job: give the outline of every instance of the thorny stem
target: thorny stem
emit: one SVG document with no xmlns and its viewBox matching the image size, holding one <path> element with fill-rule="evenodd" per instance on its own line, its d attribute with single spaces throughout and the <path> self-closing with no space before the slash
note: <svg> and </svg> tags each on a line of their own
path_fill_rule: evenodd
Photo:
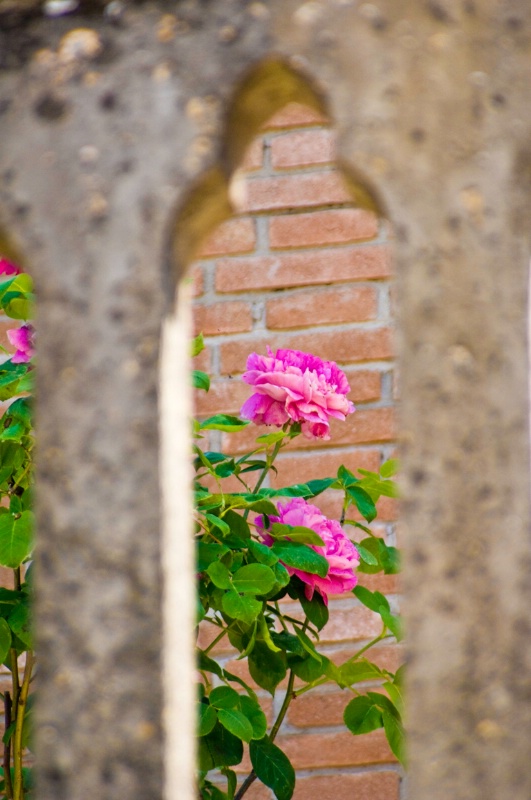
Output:
<svg viewBox="0 0 531 800">
<path fill-rule="evenodd" d="M 16 726 L 14 736 L 13 756 L 14 758 L 14 791 L 13 800 L 23 800 L 24 795 L 23 788 L 22 757 L 23 753 L 22 742 L 23 726 L 32 670 L 33 669 L 34 657 L 32 651 L 27 651 L 24 677 L 18 700 L 16 712 Z"/>
<path fill-rule="evenodd" d="M 8 800 L 12 800 L 13 796 L 13 790 L 11 778 L 11 743 L 10 740 L 4 744 L 3 765 L 6 796 Z M 4 708 L 5 730 L 7 731 L 11 724 L 11 714 L 12 704 L 10 692 L 6 690 L 4 697 Z"/>
<path fill-rule="evenodd" d="M 291 670 L 289 676 L 285 697 L 278 715 L 269 735 L 270 742 L 273 742 L 278 732 L 286 714 L 290 703 L 295 696 L 293 689 L 295 678 L 295 673 Z M 254 770 L 252 770 L 234 797 L 234 800 L 241 800 L 241 799 L 255 780 L 257 776 Z"/>
</svg>

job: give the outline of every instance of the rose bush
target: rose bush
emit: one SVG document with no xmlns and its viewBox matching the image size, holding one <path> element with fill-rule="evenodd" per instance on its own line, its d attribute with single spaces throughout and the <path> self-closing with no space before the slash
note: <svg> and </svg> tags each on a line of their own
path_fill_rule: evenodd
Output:
<svg viewBox="0 0 531 800">
<path fill-rule="evenodd" d="M 290 800 L 295 786 L 295 769 L 275 741 L 291 701 L 298 696 L 329 681 L 353 693 L 344 710 L 344 723 L 355 736 L 383 727 L 395 756 L 403 759 L 402 702 L 402 668 L 392 674 L 367 658 L 370 649 L 387 638 L 401 638 L 400 622 L 386 596 L 359 585 L 357 573 L 398 572 L 398 553 L 367 526 L 376 518 L 376 504 L 381 495 L 396 496 L 394 461 L 383 463 L 378 473 L 360 470 L 360 478 L 341 465 L 335 475 L 281 488 L 267 486 L 268 476 L 281 449 L 302 432 L 307 438 L 329 438 L 330 419 L 344 420 L 354 410 L 346 377 L 336 364 L 296 350 L 268 350 L 267 356 L 251 353 L 243 378 L 255 391 L 242 407 L 241 417 L 220 414 L 194 423 L 194 434 L 200 439 L 210 431 L 239 432 L 251 423 L 274 426 L 273 431 L 258 435 L 252 452 L 237 457 L 195 445 L 196 539 L 199 604 L 198 616 L 209 644 L 198 647 L 198 667 L 201 677 L 198 689 L 198 787 L 201 800 L 240 800 L 256 778 L 272 789 L 278 800 Z M 381 617 L 382 631 L 342 664 L 335 664 L 318 649 L 320 632 L 329 619 L 329 596 L 352 592 L 362 604 Z M 286 687 L 279 713 L 270 728 L 253 687 L 213 659 L 210 654 L 224 636 L 246 661 L 253 683 L 273 695 L 285 679 Z M 340 520 L 327 519 L 312 501 L 329 487 L 343 492 L 343 508 Z M 234 770 L 244 758 L 244 744 L 248 746 L 252 770 L 240 787 Z M 193 374 L 195 388 L 209 390 L 209 376 L 196 370 Z M 300 603 L 302 615 L 286 615 L 283 599 Z M 362 533 L 362 539 L 353 544 L 343 528 L 347 526 Z M 203 344 L 201 335 L 194 341 L 193 354 L 200 353 Z M 349 508 L 355 507 L 365 522 L 350 518 Z M 226 490 L 225 480 L 240 486 L 240 491 Z M 364 685 L 369 680 L 385 691 L 372 691 Z M 227 781 L 223 792 L 220 782 L 221 775 Z"/>
</svg>

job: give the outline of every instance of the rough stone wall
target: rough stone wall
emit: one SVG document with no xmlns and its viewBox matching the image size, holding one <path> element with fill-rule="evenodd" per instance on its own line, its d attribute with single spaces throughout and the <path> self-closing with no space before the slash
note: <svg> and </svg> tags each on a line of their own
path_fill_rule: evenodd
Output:
<svg viewBox="0 0 531 800">
<path fill-rule="evenodd" d="M 84 6 L 62 19 L 2 15 L 0 223 L 32 267 L 39 292 L 39 637 L 42 682 L 39 711 L 40 798 L 159 798 L 162 785 L 160 714 L 160 572 L 156 376 L 160 322 L 172 299 L 175 274 L 190 260 L 202 235 L 230 213 L 226 183 L 260 124 L 294 98 L 318 108 L 325 96 L 338 127 L 340 155 L 359 203 L 383 208 L 397 229 L 396 258 L 401 303 L 400 346 L 403 397 L 401 431 L 405 479 L 406 608 L 409 637 L 410 796 L 415 800 L 530 798 L 528 743 L 531 733 L 529 610 L 531 606 L 526 328 L 531 137 L 530 67 L 531 11 L 525 0 L 380 0 L 376 3 L 218 0 L 216 4 L 187 0 L 174 4 Z M 251 73 L 265 57 L 279 59 Z"/>
<path fill-rule="evenodd" d="M 336 474 L 340 463 L 355 471 L 359 468 L 375 470 L 395 451 L 395 383 L 392 334 L 392 270 L 389 225 L 370 211 L 355 208 L 336 163 L 335 133 L 327 120 L 307 107 L 291 103 L 265 124 L 265 131 L 252 142 L 232 193 L 240 192 L 239 214 L 217 228 L 201 249 L 199 261 L 192 265 L 195 332 L 203 331 L 207 347 L 200 356 L 201 366 L 214 378 L 209 393 L 196 392 L 196 412 L 203 416 L 224 412 L 237 414 L 250 389 L 240 379 L 248 353 L 287 346 L 338 361 L 346 372 L 357 411 L 347 422 L 334 425 L 330 442 L 299 440 L 275 461 L 279 472 L 271 480 L 282 486 Z M 339 800 L 366 794 L 372 800 L 398 800 L 400 775 L 382 730 L 361 739 L 346 732 L 341 718 L 349 698 L 345 692 L 325 688 L 300 697 L 290 709 L 278 741 L 298 771 L 294 800 L 311 800 L 325 796 Z M 331 620 L 322 633 L 321 647 L 328 657 L 340 664 L 380 631 L 381 620 L 352 597 L 342 596 L 330 601 Z M 251 449 L 258 431 L 252 426 L 241 435 L 214 435 L 200 443 L 209 449 L 240 453 Z M 396 503 L 384 498 L 375 531 L 395 543 Z M 371 659 L 394 671 L 404 658 L 398 647 L 387 643 L 371 651 Z M 262 695 L 266 696 L 223 640 L 215 652 Z M 330 490 L 314 501 L 325 514 L 339 520 L 342 494 Z M 398 590 L 396 576 L 360 576 L 361 583 L 394 596 Z M 283 701 L 282 687 L 266 705 L 274 719 Z M 268 789 L 257 783 L 249 791 L 250 798 L 273 798 Z M 204 624 L 203 641 L 208 644 L 216 631 Z M 242 487 L 234 480 L 234 491 Z"/>
</svg>

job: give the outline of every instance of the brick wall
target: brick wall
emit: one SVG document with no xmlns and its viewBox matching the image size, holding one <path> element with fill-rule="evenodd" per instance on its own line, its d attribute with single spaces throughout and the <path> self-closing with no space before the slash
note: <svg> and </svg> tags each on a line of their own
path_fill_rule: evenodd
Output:
<svg viewBox="0 0 531 800">
<path fill-rule="evenodd" d="M 374 470 L 393 453 L 395 436 L 392 313 L 392 276 L 388 225 L 369 212 L 354 207 L 336 167 L 334 133 L 325 120 L 303 106 L 289 106 L 273 118 L 249 149 L 245 163 L 245 191 L 241 198 L 241 213 L 219 227 L 210 237 L 192 271 L 196 331 L 203 331 L 207 345 L 198 365 L 212 375 L 211 392 L 196 395 L 196 412 L 203 416 L 220 412 L 237 413 L 250 391 L 239 379 L 250 351 L 265 353 L 266 346 L 300 349 L 338 362 L 347 374 L 357 412 L 345 423 L 333 424 L 331 442 L 310 441 L 300 437 L 277 459 L 278 475 L 270 480 L 283 485 L 335 474 L 341 462 L 353 471 L 360 467 Z M 301 696 L 292 705 L 277 741 L 293 760 L 298 776 L 295 800 L 398 800 L 399 773 L 382 731 L 356 738 L 342 728 L 342 713 L 350 695 L 327 687 Z M 380 631 L 379 618 L 349 596 L 331 600 L 331 620 L 323 632 L 322 650 L 338 664 Z M 251 425 L 241 435 L 213 435 L 208 446 L 238 453 L 250 448 L 258 431 Z M 374 530 L 394 543 L 395 502 L 383 497 Z M 386 644 L 373 651 L 375 661 L 394 671 L 400 663 L 399 647 Z M 396 576 L 362 576 L 363 584 L 391 594 L 397 593 Z M 326 515 L 339 518 L 341 498 L 331 490 L 315 500 Z M 230 669 L 243 675 L 246 667 L 221 648 L 217 657 L 231 662 Z M 248 793 L 249 798 L 270 798 L 270 792 L 256 783 Z M 283 693 L 279 690 L 270 707 L 272 717 L 280 707 Z"/>
</svg>

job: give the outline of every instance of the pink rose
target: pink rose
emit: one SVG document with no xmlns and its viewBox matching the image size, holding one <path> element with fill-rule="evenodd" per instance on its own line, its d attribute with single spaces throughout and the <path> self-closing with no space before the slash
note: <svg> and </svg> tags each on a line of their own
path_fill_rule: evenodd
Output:
<svg viewBox="0 0 531 800">
<path fill-rule="evenodd" d="M 340 370 L 335 362 L 323 361 L 316 356 L 293 350 L 279 349 L 274 356 L 268 346 L 268 356 L 262 356 L 252 352 L 247 361 L 247 370 L 243 376 L 243 380 L 254 387 L 255 392 L 244 404 L 240 412 L 241 417 L 259 424 L 282 426 L 287 422 L 301 423 L 302 433 L 309 439 L 318 438 L 329 440 L 329 418 L 345 420 L 346 415 L 355 411 L 354 406 L 345 396 L 350 390 L 345 374 Z"/>
<path fill-rule="evenodd" d="M 325 557 L 329 565 L 329 571 L 325 578 L 286 566 L 290 575 L 296 575 L 306 584 L 305 593 L 307 598 L 311 599 L 315 590 L 320 592 L 326 605 L 328 605 L 328 594 L 341 594 L 352 590 L 357 583 L 357 577 L 354 572 L 360 564 L 357 548 L 344 533 L 339 523 L 324 516 L 318 508 L 301 498 L 294 498 L 278 505 L 279 517 L 269 517 L 271 523 L 278 522 L 292 526 L 302 526 L 313 529 L 324 542 L 324 546 L 307 545 Z M 271 546 L 275 540 L 264 530 L 263 516 L 258 516 L 255 522 L 266 545 Z"/>
<path fill-rule="evenodd" d="M 11 360 L 14 363 L 24 363 L 28 362 L 34 354 L 33 341 L 34 330 L 32 326 L 28 324 L 15 329 L 11 329 L 7 330 L 7 336 L 11 344 L 17 349 Z"/>
<path fill-rule="evenodd" d="M 3 257 L 0 257 L 0 275 L 6 275 L 10 276 L 20 274 L 22 270 L 18 267 Z"/>
</svg>

